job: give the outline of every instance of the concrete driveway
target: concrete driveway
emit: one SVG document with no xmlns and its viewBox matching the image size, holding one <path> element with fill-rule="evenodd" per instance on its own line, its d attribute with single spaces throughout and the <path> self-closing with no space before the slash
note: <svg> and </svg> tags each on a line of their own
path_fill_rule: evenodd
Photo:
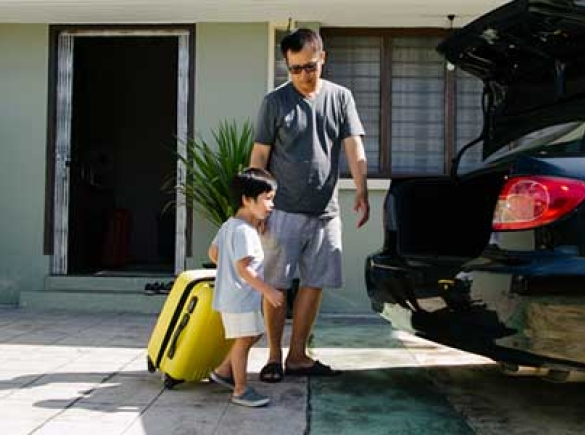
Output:
<svg viewBox="0 0 585 435">
<path fill-rule="evenodd" d="M 294 435 L 313 434 L 526 434 L 547 431 L 552 433 L 581 434 L 585 431 L 583 384 L 550 384 L 534 378 L 513 378 L 502 375 L 491 361 L 430 343 L 412 336 L 393 331 L 387 323 L 375 317 L 322 317 L 318 321 L 310 348 L 315 357 L 345 371 L 340 377 L 326 379 L 287 378 L 281 384 L 267 384 L 256 381 L 266 357 L 265 343 L 261 342 L 252 350 L 249 378 L 256 388 L 272 397 L 272 403 L 267 408 L 249 409 L 230 404 L 228 392 L 218 385 L 202 382 L 182 384 L 171 390 L 164 390 L 159 374 L 147 372 L 145 348 L 156 316 L 134 314 L 87 314 L 75 312 L 43 312 L 0 307 L 0 433 L 7 434 L 103 435 L 264 434 Z"/>
</svg>

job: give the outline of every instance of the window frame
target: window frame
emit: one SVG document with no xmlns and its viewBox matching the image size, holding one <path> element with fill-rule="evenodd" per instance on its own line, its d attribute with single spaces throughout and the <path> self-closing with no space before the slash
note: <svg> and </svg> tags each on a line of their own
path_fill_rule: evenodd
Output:
<svg viewBox="0 0 585 435">
<path fill-rule="evenodd" d="M 379 170 L 368 174 L 368 178 L 381 179 L 396 178 L 416 176 L 432 176 L 449 174 L 452 164 L 452 160 L 456 154 L 456 69 L 450 70 L 445 67 L 444 82 L 444 132 L 443 136 L 444 150 L 444 167 L 442 173 L 417 172 L 409 173 L 392 172 L 392 146 L 391 142 L 392 132 L 392 78 L 390 73 L 392 66 L 392 39 L 399 37 L 438 37 L 444 39 L 451 33 L 452 29 L 430 28 L 362 28 L 321 27 L 320 32 L 324 42 L 324 51 L 327 52 L 327 39 L 331 37 L 349 36 L 364 37 L 381 37 L 380 70 L 380 119 L 379 134 L 380 140 L 378 165 Z M 349 177 L 349 173 L 341 173 L 342 177 Z"/>
</svg>

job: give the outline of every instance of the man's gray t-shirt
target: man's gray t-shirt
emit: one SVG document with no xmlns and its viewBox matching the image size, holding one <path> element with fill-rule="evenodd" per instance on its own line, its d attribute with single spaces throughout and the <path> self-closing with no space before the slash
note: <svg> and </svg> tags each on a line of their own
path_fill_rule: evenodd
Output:
<svg viewBox="0 0 585 435">
<path fill-rule="evenodd" d="M 250 266 L 263 279 L 263 266 L 264 254 L 257 229 L 243 220 L 232 217 L 223 223 L 212 242 L 218 249 L 218 260 L 214 294 L 212 306 L 216 311 L 230 313 L 252 312 L 261 310 L 261 294 L 240 277 L 237 271 L 236 264 L 239 260 L 248 257 L 252 258 Z"/>
<path fill-rule="evenodd" d="M 308 99 L 297 91 L 292 82 L 288 82 L 266 95 L 261 105 L 255 129 L 255 142 L 272 146 L 267 169 L 274 175 L 278 183 L 278 188 L 274 202 L 275 208 L 292 213 L 301 213 L 323 217 L 330 217 L 338 215 L 337 184 L 339 173 L 339 158 L 342 147 L 342 140 L 348 137 L 364 135 L 364 130 L 358 115 L 354 99 L 351 90 L 323 79 L 322 86 L 316 98 Z"/>
</svg>

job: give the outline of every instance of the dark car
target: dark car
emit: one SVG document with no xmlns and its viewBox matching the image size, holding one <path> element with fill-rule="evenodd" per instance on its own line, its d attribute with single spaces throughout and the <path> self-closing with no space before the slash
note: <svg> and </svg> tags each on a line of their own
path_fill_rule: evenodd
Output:
<svg viewBox="0 0 585 435">
<path fill-rule="evenodd" d="M 511 370 L 528 365 L 561 379 L 572 371 L 585 371 L 585 1 L 557 0 L 519 0 L 505 4 L 454 32 L 436 48 L 448 62 L 480 79 L 484 85 L 482 101 L 484 123 L 481 135 L 462 149 L 454 159 L 451 174 L 443 176 L 393 178 L 384 204 L 384 247 L 367 257 L 365 268 L 366 285 L 373 309 L 391 322 L 394 328 L 410 331 L 429 340 L 489 357 Z M 469 171 L 461 171 L 460 162 L 473 147 L 482 147 L 481 164 Z"/>
</svg>

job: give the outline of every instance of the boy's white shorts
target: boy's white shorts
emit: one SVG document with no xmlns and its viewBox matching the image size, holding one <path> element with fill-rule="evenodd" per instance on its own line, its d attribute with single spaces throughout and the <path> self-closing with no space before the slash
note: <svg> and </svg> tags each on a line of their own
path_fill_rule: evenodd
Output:
<svg viewBox="0 0 585 435">
<path fill-rule="evenodd" d="M 234 313 L 221 313 L 226 339 L 257 336 L 263 334 L 265 330 L 265 326 L 263 316 L 261 311 L 254 312 Z"/>
</svg>

